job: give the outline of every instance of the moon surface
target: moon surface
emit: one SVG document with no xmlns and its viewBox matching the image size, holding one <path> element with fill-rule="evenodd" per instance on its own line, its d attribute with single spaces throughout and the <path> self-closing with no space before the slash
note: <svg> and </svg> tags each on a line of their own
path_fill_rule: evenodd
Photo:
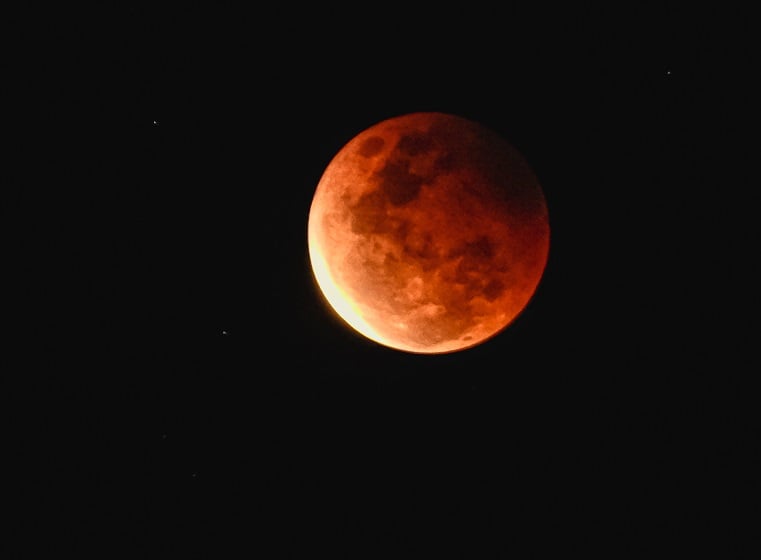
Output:
<svg viewBox="0 0 761 560">
<path fill-rule="evenodd" d="M 433 112 L 420 112 L 393 117 L 369 127 L 352 138 L 329 162 L 316 188 L 308 218 L 308 250 L 314 278 L 328 303 L 352 329 L 381 345 L 401 351 L 423 354 L 438 354 L 459 351 L 481 344 L 506 328 L 522 312 L 535 293 L 547 264 L 550 234 L 547 205 L 540 183 L 522 155 L 503 138 L 479 123 L 455 115 Z"/>
</svg>

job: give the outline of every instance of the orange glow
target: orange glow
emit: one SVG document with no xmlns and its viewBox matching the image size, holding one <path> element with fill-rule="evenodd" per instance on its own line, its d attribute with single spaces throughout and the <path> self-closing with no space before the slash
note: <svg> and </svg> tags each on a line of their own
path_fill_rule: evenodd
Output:
<svg viewBox="0 0 761 560">
<path fill-rule="evenodd" d="M 337 153 L 323 173 L 313 198 L 308 225 L 308 247 L 315 280 L 330 305 L 347 324 L 364 336 L 384 346 L 407 352 L 433 354 L 462 350 L 480 344 L 501 331 L 520 314 L 534 294 L 546 266 L 549 247 L 549 227 L 546 203 L 539 182 L 521 155 L 505 141 L 481 125 L 459 117 L 438 113 L 416 113 L 385 120 L 358 134 Z"/>
</svg>

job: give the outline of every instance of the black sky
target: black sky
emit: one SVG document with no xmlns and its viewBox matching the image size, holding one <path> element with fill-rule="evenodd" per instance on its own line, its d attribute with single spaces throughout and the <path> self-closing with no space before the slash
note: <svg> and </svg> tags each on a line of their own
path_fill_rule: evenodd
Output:
<svg viewBox="0 0 761 560">
<path fill-rule="evenodd" d="M 3 233 L 9 283 L 5 365 L 14 489 L 22 499 L 10 531 L 54 553 L 97 550 L 106 558 L 254 556 L 264 558 L 529 558 L 576 552 L 615 558 L 708 547 L 749 550 L 753 518 L 736 514 L 744 506 L 755 506 L 758 429 L 749 403 L 753 330 L 746 263 L 750 259 L 752 186 L 739 171 L 751 155 L 742 137 L 751 96 L 747 88 L 747 18 L 717 9 L 678 11 L 463 9 L 434 17 L 400 11 L 342 16 L 290 7 L 278 13 L 251 10 L 101 13 L 43 27 L 52 43 L 40 48 L 33 30 L 17 51 L 33 55 L 34 64 L 20 64 L 17 137 L 3 200 Z M 385 349 L 350 332 L 323 304 L 307 266 L 306 223 L 313 190 L 330 158 L 355 134 L 385 118 L 416 111 L 443 111 L 477 120 L 503 135 L 525 155 L 546 191 L 552 235 L 548 267 L 533 301 L 511 327 L 482 346 L 449 356 L 418 356 Z"/>
</svg>

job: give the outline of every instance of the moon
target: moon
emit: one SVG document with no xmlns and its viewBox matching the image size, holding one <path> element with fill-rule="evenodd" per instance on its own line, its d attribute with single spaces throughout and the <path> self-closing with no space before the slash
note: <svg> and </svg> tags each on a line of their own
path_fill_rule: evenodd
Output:
<svg viewBox="0 0 761 560">
<path fill-rule="evenodd" d="M 548 260 L 550 232 L 547 204 L 541 184 L 523 156 L 506 140 L 481 123 L 455 115 L 436 112 L 419 112 L 388 118 L 360 132 L 338 151 L 324 170 L 313 197 L 308 220 L 308 252 L 314 279 L 331 308 L 354 330 L 374 342 L 396 350 L 419 354 L 442 354 L 468 349 L 493 338 L 517 318 L 536 292 Z"/>
</svg>

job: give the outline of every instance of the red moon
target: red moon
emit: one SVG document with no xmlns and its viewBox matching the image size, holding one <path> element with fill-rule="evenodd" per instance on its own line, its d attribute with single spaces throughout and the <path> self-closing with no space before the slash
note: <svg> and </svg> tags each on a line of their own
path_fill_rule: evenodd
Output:
<svg viewBox="0 0 761 560">
<path fill-rule="evenodd" d="M 419 354 L 438 354 L 455 352 L 481 344 L 506 328 L 522 312 L 535 293 L 548 260 L 550 232 L 546 200 L 538 179 L 522 155 L 503 138 L 479 123 L 455 115 L 433 112 L 418 112 L 390 118 L 365 129 L 348 142 L 328 164 L 316 188 L 308 219 L 308 248 L 313 275 L 323 295 L 340 317 L 361 335 L 389 348 Z"/>
</svg>

